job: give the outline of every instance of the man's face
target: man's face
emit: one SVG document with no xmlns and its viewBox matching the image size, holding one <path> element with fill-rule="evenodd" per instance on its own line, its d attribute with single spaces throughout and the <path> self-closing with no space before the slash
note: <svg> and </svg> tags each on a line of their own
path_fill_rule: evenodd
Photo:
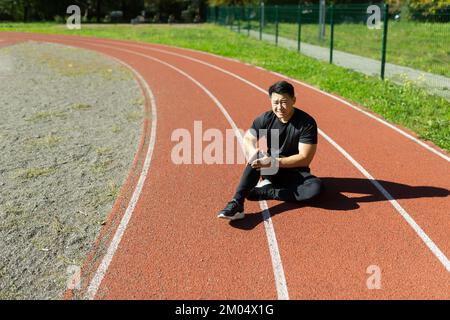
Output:
<svg viewBox="0 0 450 320">
<path fill-rule="evenodd" d="M 295 97 L 291 97 L 287 94 L 284 94 L 272 93 L 271 97 L 271 101 L 272 109 L 275 114 L 278 118 L 284 118 L 288 117 L 292 114 L 294 106 L 296 99 Z"/>
</svg>

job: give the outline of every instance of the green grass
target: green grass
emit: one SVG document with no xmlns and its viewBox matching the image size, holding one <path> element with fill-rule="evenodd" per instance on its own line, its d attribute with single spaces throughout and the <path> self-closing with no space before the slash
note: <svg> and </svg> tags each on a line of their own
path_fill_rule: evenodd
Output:
<svg viewBox="0 0 450 320">
<path fill-rule="evenodd" d="M 126 115 L 126 119 L 130 122 L 135 122 L 141 120 L 143 116 L 142 111 L 128 111 Z"/>
<path fill-rule="evenodd" d="M 81 30 L 68 30 L 62 25 L 36 23 L 38 24 L 0 24 L 0 31 L 23 31 L 62 34 L 68 34 L 117 39 L 126 39 L 146 42 L 161 43 L 200 50 L 238 59 L 309 83 L 327 92 L 334 93 L 363 106 L 379 114 L 389 121 L 406 127 L 417 133 L 421 138 L 431 140 L 437 145 L 450 151 L 450 102 L 440 97 L 430 95 L 422 89 L 417 88 L 410 83 L 403 85 L 398 85 L 388 81 L 381 81 L 376 77 L 372 77 L 307 57 L 299 55 L 295 52 L 253 39 L 248 38 L 242 34 L 237 34 L 225 28 L 207 24 L 186 27 L 158 25 L 142 25 L 138 26 L 122 25 L 83 25 Z"/>
<path fill-rule="evenodd" d="M 97 190 L 97 191 L 93 199 L 93 203 L 95 203 L 95 207 L 97 208 L 104 205 L 112 203 L 119 195 L 120 189 L 120 185 L 118 184 L 114 181 L 110 180 L 107 185 Z M 98 220 L 96 220 L 96 223 L 103 225 L 107 222 L 107 218 L 102 218 Z"/>
<path fill-rule="evenodd" d="M 118 125 L 116 124 L 115 123 L 111 129 L 111 133 L 112 132 L 116 134 L 121 132 L 122 130 L 122 128 Z"/>
<path fill-rule="evenodd" d="M 109 158 L 105 159 L 103 159 L 96 162 L 91 166 L 91 170 L 94 174 L 98 174 L 102 175 L 109 171 L 113 162 L 113 160 Z"/>
<path fill-rule="evenodd" d="M 388 30 L 387 53 L 387 62 L 450 77 L 450 24 L 437 23 L 398 22 L 390 21 Z M 383 29 L 368 29 L 365 24 L 344 23 L 334 25 L 334 49 L 379 60 L 381 60 L 381 52 Z M 303 24 L 301 32 L 301 38 L 302 42 L 329 48 L 330 40 L 330 26 L 326 25 L 325 38 L 319 41 L 317 24 Z M 297 41 L 298 33 L 298 25 L 290 23 L 279 23 L 279 36 Z M 263 33 L 275 34 L 275 23 L 265 25 Z M 252 22 L 252 30 L 259 31 L 259 24 Z M 246 29 L 240 32 L 246 33 Z"/>
<path fill-rule="evenodd" d="M 144 98 L 140 97 L 139 97 L 132 99 L 132 101 L 131 102 L 133 106 L 139 107 L 143 106 L 145 102 Z"/>
<path fill-rule="evenodd" d="M 0 300 L 18 300 L 22 297 L 21 296 L 18 292 L 18 288 L 13 285 L 10 285 L 7 289 L 0 289 Z M 1 279 L 1 274 L 0 277 Z"/>
<path fill-rule="evenodd" d="M 30 168 L 18 170 L 16 173 L 16 176 L 25 180 L 34 179 L 40 176 L 52 174 L 54 171 L 55 173 L 55 168 L 49 167 L 47 168 Z"/>
<path fill-rule="evenodd" d="M 62 111 L 51 110 L 49 111 L 40 111 L 33 114 L 28 118 L 25 120 L 35 123 L 35 122 L 46 121 L 55 118 L 64 118 L 68 115 L 66 113 Z"/>
<path fill-rule="evenodd" d="M 100 156 L 111 156 L 113 152 L 113 150 L 111 148 L 107 147 L 99 147 L 95 149 L 96 153 Z"/>
<path fill-rule="evenodd" d="M 92 108 L 92 106 L 88 104 L 84 104 L 78 103 L 77 104 L 73 104 L 71 107 L 72 109 L 76 110 L 85 111 L 83 110 L 88 110 Z"/>
<path fill-rule="evenodd" d="M 48 147 L 50 148 L 59 145 L 62 139 L 61 137 L 60 137 L 50 133 L 45 136 L 34 138 L 30 138 L 26 141 L 26 145 L 31 147 L 34 148 Z"/>
</svg>

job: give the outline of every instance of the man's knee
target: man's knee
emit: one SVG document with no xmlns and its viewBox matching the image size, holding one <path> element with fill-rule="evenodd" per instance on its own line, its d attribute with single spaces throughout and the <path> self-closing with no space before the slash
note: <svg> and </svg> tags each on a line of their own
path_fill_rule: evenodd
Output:
<svg viewBox="0 0 450 320">
<path fill-rule="evenodd" d="M 316 196 L 320 194 L 323 190 L 323 182 L 318 178 L 314 178 L 312 182 L 312 187 L 314 196 Z"/>
<path fill-rule="evenodd" d="M 323 190 L 323 183 L 319 178 L 313 177 L 315 178 L 311 178 L 304 182 L 303 186 L 302 186 L 300 194 L 301 200 L 309 200 L 314 198 L 318 196 Z"/>
</svg>

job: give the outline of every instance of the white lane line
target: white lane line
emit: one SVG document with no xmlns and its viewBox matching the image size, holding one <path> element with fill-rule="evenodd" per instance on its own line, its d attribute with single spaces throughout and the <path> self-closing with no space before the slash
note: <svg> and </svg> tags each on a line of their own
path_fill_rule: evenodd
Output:
<svg viewBox="0 0 450 320">
<path fill-rule="evenodd" d="M 263 211 L 264 223 L 271 256 L 278 298 L 281 300 L 288 300 L 289 298 L 288 291 L 280 254 L 278 248 L 276 237 L 270 214 L 268 211 L 266 201 L 260 201 L 260 205 L 265 208 Z M 172 69 L 185 76 L 203 90 L 214 102 L 221 111 L 231 126 L 237 138 L 242 149 L 243 149 L 243 138 L 235 123 L 219 100 L 205 87 L 198 81 L 182 70 L 166 62 L 156 58 L 143 54 L 129 50 L 110 46 L 91 43 L 87 42 L 91 45 L 93 45 L 117 50 L 137 55 L 158 62 Z"/>
<path fill-rule="evenodd" d="M 444 266 L 449 273 L 450 271 L 450 261 L 426 234 L 414 220 L 398 202 L 382 187 L 380 183 L 376 180 L 355 160 L 341 147 L 322 131 L 319 128 L 319 134 L 320 134 L 335 147 L 363 174 L 370 179 L 369 181 L 382 193 L 391 204 L 408 223 L 423 241 L 426 245 Z M 244 82 L 249 84 L 265 94 L 266 94 L 266 91 L 260 87 L 241 77 L 228 71 L 214 65 L 204 62 L 203 63 L 232 76 Z M 165 62 L 155 58 L 139 53 L 124 49 L 119 49 L 114 47 L 96 44 L 92 44 L 94 45 L 106 47 L 128 52 L 145 57 L 152 60 L 159 61 L 172 67 L 173 68 L 177 68 L 170 65 Z M 278 294 L 280 299 L 288 299 L 288 297 L 279 296 L 283 294 L 283 290 L 279 290 L 278 285 L 278 281 L 276 280 Z M 281 268 L 282 273 L 281 284 L 284 284 L 287 294 L 287 288 L 283 269 Z M 240 132 L 238 136 L 238 141 L 242 144 L 242 137 L 239 139 Z M 274 257 L 271 250 L 272 260 L 274 264 Z M 198 60 L 187 56 L 185 58 L 193 60 L 193 59 Z M 269 224 L 273 226 L 271 220 Z M 279 250 L 277 256 L 280 257 Z M 266 234 L 268 229 L 266 226 Z M 280 264 L 281 262 L 281 258 L 279 258 Z M 276 271 L 274 267 L 274 274 Z M 269 248 L 271 248 L 269 242 Z M 184 72 L 178 69 L 179 71 Z"/>
<path fill-rule="evenodd" d="M 325 95 L 342 103 L 353 109 L 358 111 L 375 120 L 385 125 L 428 150 L 447 161 L 450 162 L 450 157 L 428 145 L 419 139 L 406 132 L 383 119 L 376 116 L 355 105 L 354 105 L 343 99 L 306 83 L 302 81 L 289 77 L 273 71 L 268 70 L 262 67 L 252 65 L 248 63 L 245 63 L 247 65 L 264 71 L 269 72 L 283 79 L 287 79 L 292 81 L 298 84 L 308 88 Z M 184 50 L 211 56 L 221 59 L 232 61 L 236 63 L 243 63 L 243 62 L 236 59 L 230 58 L 225 58 L 215 54 L 210 53 L 187 48 L 177 48 Z M 167 45 L 159 44 L 158 45 L 173 49 L 173 47 Z"/>
<path fill-rule="evenodd" d="M 165 47 L 173 50 L 174 48 L 193 52 L 237 63 L 241 63 L 273 74 L 281 78 L 290 80 L 298 84 L 318 92 L 338 101 L 351 108 L 358 111 L 375 120 L 385 125 L 428 150 L 447 161 L 450 162 L 450 157 L 443 153 L 437 150 L 415 137 L 390 123 L 348 102 L 341 98 L 324 91 L 299 80 L 291 78 L 276 72 L 268 70 L 262 67 L 256 66 L 231 58 L 224 57 L 214 54 L 193 49 L 173 47 L 167 45 L 159 44 L 157 45 Z M 214 65 L 192 57 L 183 55 L 170 51 L 155 48 L 150 45 L 137 45 L 130 43 L 126 45 L 167 53 L 178 56 L 207 65 L 214 68 L 221 68 Z"/>
<path fill-rule="evenodd" d="M 416 233 L 423 241 L 426 245 L 444 266 L 449 273 L 450 271 L 450 261 L 445 255 L 429 237 L 423 230 L 407 212 L 383 186 L 366 170 L 352 157 L 340 146 L 335 142 L 327 135 L 319 129 L 320 134 L 341 153 L 378 189 L 391 204 L 407 222 Z"/>
<path fill-rule="evenodd" d="M 165 47 L 170 50 L 177 49 L 214 57 L 223 60 L 230 61 L 235 63 L 244 64 L 251 67 L 271 73 L 283 79 L 287 79 L 308 88 L 325 95 L 340 102 L 349 107 L 364 114 L 369 117 L 383 124 L 430 151 L 450 163 L 450 157 L 428 145 L 419 139 L 406 132 L 383 119 L 376 116 L 355 105 L 354 105 L 343 99 L 301 81 L 264 68 L 240 61 L 234 58 L 224 57 L 211 53 L 188 48 L 182 48 L 161 44 L 156 44 L 159 46 Z M 157 45 L 155 44 L 142 43 L 142 45 L 134 44 L 127 41 L 120 42 L 128 46 L 157 51 L 185 58 L 218 69 L 222 69 L 214 65 L 192 57 L 161 49 L 154 48 L 152 45 Z M 97 42 L 110 43 L 114 40 L 96 40 Z"/>
<path fill-rule="evenodd" d="M 150 139 L 143 167 L 139 177 L 139 179 L 123 217 L 105 254 L 90 283 L 84 298 L 89 300 L 93 300 L 107 271 L 122 238 L 133 213 L 138 200 L 142 191 L 143 186 L 149 170 L 151 161 L 156 139 L 157 113 L 156 100 L 148 84 L 140 74 L 133 67 L 119 59 L 109 55 L 96 51 L 97 54 L 101 54 L 105 56 L 109 59 L 112 59 L 121 64 L 133 72 L 133 73 L 145 90 L 144 94 L 149 98 L 151 106 L 151 124 Z M 37 40 L 41 42 L 48 42 L 46 41 Z M 32 42 L 36 40 L 28 40 Z"/>
<path fill-rule="evenodd" d="M 288 300 L 289 298 L 285 277 L 279 252 L 275 233 L 270 214 L 268 210 L 266 201 L 260 201 L 261 208 L 266 207 L 263 210 L 264 223 L 270 251 L 274 273 L 278 299 L 283 300 Z M 76 39 L 80 42 L 85 42 L 97 46 L 111 48 L 141 56 L 148 59 L 156 61 L 173 69 L 187 77 L 196 84 L 210 96 L 222 112 L 232 127 L 240 145 L 243 149 L 243 138 L 236 125 L 226 110 L 216 97 L 199 82 L 183 71 L 163 61 L 153 57 L 128 50 L 90 42 Z M 116 243 L 113 248 L 108 248 L 108 257 L 105 256 L 88 289 L 87 298 L 94 299 L 96 293 L 114 255 L 126 227 L 131 217 L 132 208 L 126 220 L 126 213 L 121 222 L 125 222 L 120 235 L 118 235 L 119 229 L 116 233 L 117 237 Z M 113 57 L 110 57 L 117 60 L 127 66 L 128 65 Z M 156 110 L 154 119 L 156 119 Z M 130 67 L 133 71 L 135 70 Z M 146 85 L 148 84 L 144 81 Z M 151 96 L 153 96 L 150 91 Z M 156 121 L 155 126 L 156 129 Z"/>
<path fill-rule="evenodd" d="M 402 135 L 425 148 L 450 163 L 450 157 L 446 155 L 431 147 L 422 141 L 404 131 L 390 123 L 356 106 L 355 106 L 348 102 L 340 98 L 323 91 L 312 86 L 302 82 L 298 80 L 287 77 L 284 77 L 276 72 L 271 72 L 279 76 L 290 80 L 304 86 L 319 92 L 336 100 L 350 107 L 383 124 L 396 131 Z"/>
<path fill-rule="evenodd" d="M 147 83 L 137 71 L 129 65 L 124 62 L 109 56 L 130 69 L 144 86 L 148 98 L 150 98 L 151 108 L 151 132 L 150 139 L 143 167 L 137 184 L 124 215 L 105 254 L 88 287 L 85 298 L 90 300 L 94 299 L 101 283 L 105 275 L 122 238 L 133 213 L 140 196 L 146 178 L 149 170 L 156 139 L 156 130 L 157 120 L 156 103 L 155 98 Z"/>
<path fill-rule="evenodd" d="M 269 247 L 269 251 L 271 255 L 272 259 L 272 266 L 274 271 L 275 279 L 275 283 L 279 300 L 289 300 L 289 295 L 286 282 L 284 271 L 282 265 L 281 258 L 276 238 L 275 233 L 274 227 L 271 219 L 271 215 L 266 201 L 264 200 L 258 202 L 261 208 Z"/>
<path fill-rule="evenodd" d="M 397 211 L 402 216 L 431 251 L 445 267 L 448 272 L 450 272 L 450 261 L 445 255 L 407 212 L 383 186 L 376 180 L 352 157 L 338 144 L 327 135 L 323 131 L 319 129 L 319 134 L 321 135 L 329 142 L 353 164 L 363 175 L 367 177 L 372 184 L 376 187 Z M 189 60 L 201 63 L 238 79 L 267 95 L 266 90 L 247 80 L 231 72 L 214 65 L 208 63 L 194 58 L 176 53 L 169 53 L 178 56 L 183 57 Z M 145 47 L 142 48 L 147 49 L 167 52 L 164 50 L 156 49 Z"/>
</svg>

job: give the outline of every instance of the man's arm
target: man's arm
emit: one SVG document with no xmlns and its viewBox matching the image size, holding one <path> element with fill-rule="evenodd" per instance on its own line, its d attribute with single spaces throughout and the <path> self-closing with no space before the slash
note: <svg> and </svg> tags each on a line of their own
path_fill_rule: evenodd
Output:
<svg viewBox="0 0 450 320">
<path fill-rule="evenodd" d="M 286 168 L 305 167 L 309 166 L 315 154 L 317 148 L 317 144 L 309 144 L 299 143 L 298 147 L 300 152 L 298 154 L 287 157 L 280 158 L 276 158 L 279 164 L 279 168 Z"/>
<path fill-rule="evenodd" d="M 309 144 L 299 143 L 299 153 L 288 157 L 274 158 L 280 168 L 285 168 L 306 167 L 310 164 L 315 154 L 317 148 L 317 144 Z M 254 160 L 250 165 L 254 168 L 262 168 L 271 166 L 272 162 L 270 161 L 270 157 L 265 156 L 261 159 Z"/>
<path fill-rule="evenodd" d="M 256 146 L 258 138 L 254 136 L 254 135 L 249 132 L 251 131 L 247 131 L 244 136 L 243 141 L 245 155 L 246 159 L 249 163 L 256 159 L 259 150 Z"/>
</svg>

